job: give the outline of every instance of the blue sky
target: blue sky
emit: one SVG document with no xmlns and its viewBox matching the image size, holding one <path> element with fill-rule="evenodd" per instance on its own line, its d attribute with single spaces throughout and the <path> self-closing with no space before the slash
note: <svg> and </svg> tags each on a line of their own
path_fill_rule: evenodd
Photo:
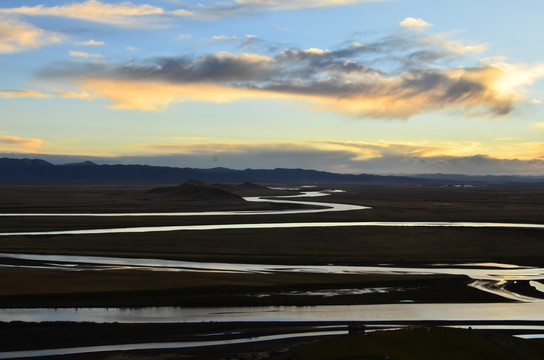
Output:
<svg viewBox="0 0 544 360">
<path fill-rule="evenodd" d="M 131 1 L 83 1 L 3 0 L 0 5 L 0 154 L 12 157 L 39 157 L 58 163 L 90 159 L 100 163 L 134 163 L 169 166 L 251 168 L 307 168 L 348 173 L 443 173 L 544 175 L 544 49 L 542 43 L 544 3 L 537 1 L 469 1 L 247 0 L 189 2 L 177 0 Z"/>
</svg>

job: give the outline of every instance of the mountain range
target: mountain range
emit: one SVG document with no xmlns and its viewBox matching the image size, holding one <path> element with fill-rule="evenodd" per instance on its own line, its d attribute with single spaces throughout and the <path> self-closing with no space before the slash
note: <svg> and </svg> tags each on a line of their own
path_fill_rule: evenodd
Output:
<svg viewBox="0 0 544 360">
<path fill-rule="evenodd" d="M 238 170 L 219 167 L 206 169 L 170 167 L 142 165 L 99 165 L 90 161 L 58 165 L 39 159 L 26 159 L 0 158 L 0 183 L 105 183 L 178 184 L 193 179 L 211 183 L 240 183 L 247 182 L 268 184 L 281 183 L 285 184 L 346 183 L 431 183 L 452 184 L 489 183 L 544 183 L 544 176 L 475 176 L 448 174 L 427 174 L 408 176 L 404 176 L 361 174 L 341 174 L 315 170 L 278 168 L 274 169 L 252 169 Z"/>
</svg>

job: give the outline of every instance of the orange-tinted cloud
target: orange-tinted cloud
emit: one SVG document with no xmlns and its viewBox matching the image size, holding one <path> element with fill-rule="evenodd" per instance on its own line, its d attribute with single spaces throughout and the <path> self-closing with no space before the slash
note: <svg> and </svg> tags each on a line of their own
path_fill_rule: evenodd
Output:
<svg viewBox="0 0 544 360">
<path fill-rule="evenodd" d="M 534 122 L 533 127 L 540 130 L 544 130 L 544 122 L 537 122 L 539 123 L 535 123 Z"/>
<path fill-rule="evenodd" d="M 250 98 L 280 98 L 301 101 L 314 109 L 345 113 L 359 117 L 390 118 L 408 118 L 418 114 L 442 110 L 470 115 L 484 115 L 498 116 L 508 114 L 523 97 L 524 88 L 531 85 L 533 81 L 544 76 L 544 64 L 529 65 L 511 64 L 502 59 L 479 61 L 472 67 L 448 66 L 443 65 L 462 55 L 480 52 L 479 45 L 465 45 L 459 41 L 447 41 L 440 36 L 427 36 L 415 31 L 404 34 L 386 37 L 366 44 L 354 42 L 334 50 L 316 48 L 302 49 L 287 48 L 273 55 L 264 55 L 253 53 L 218 53 L 199 56 L 163 57 L 154 59 L 143 65 L 132 63 L 124 65 L 84 64 L 66 69 L 49 69 L 46 76 L 72 79 L 80 85 L 82 90 L 112 100 L 114 108 L 158 111 L 175 102 L 194 101 L 224 102 Z M 375 64 L 387 63 L 387 67 L 377 68 Z"/>
<path fill-rule="evenodd" d="M 92 100 L 93 98 L 89 93 L 83 92 L 78 93 L 74 92 L 68 92 L 58 91 L 54 90 L 53 92 L 56 96 L 64 98 L 68 98 L 83 99 Z"/>
<path fill-rule="evenodd" d="M 18 20 L 0 17 L 0 54 L 11 54 L 36 49 L 63 41 L 64 36 L 58 33 L 48 31 Z"/>
<path fill-rule="evenodd" d="M 130 2 L 125 2 L 113 4 L 96 0 L 88 0 L 83 2 L 73 2 L 69 4 L 49 7 L 44 5 L 30 6 L 24 6 L 13 8 L 0 8 L 0 14 L 34 16 L 48 16 L 63 17 L 124 26 L 141 26 L 157 24 L 146 18 L 152 16 L 162 15 L 166 12 L 161 8 L 145 4 L 137 5 Z"/>
<path fill-rule="evenodd" d="M 92 94 L 106 98 L 114 102 L 113 109 L 121 109 L 149 111 L 160 111 L 165 109 L 169 104 L 188 101 L 203 101 L 219 103 L 232 102 L 242 99 L 253 98 L 260 98 L 268 96 L 281 96 L 281 94 L 258 92 L 252 90 L 232 88 L 210 84 L 172 84 L 160 82 L 148 82 L 121 80 L 93 79 L 89 79 L 81 81 L 81 87 Z"/>
<path fill-rule="evenodd" d="M 217 153 L 226 152 L 232 153 L 272 151 L 287 151 L 330 152 L 341 152 L 349 155 L 352 160 L 363 160 L 395 156 L 405 156 L 423 158 L 450 156 L 469 156 L 485 152 L 486 148 L 483 144 L 471 142 L 438 142 L 432 143 L 428 141 L 396 142 L 387 142 L 383 141 L 377 142 L 329 140 L 299 140 L 295 142 L 284 141 L 274 142 L 223 141 L 215 139 L 202 139 L 182 138 L 180 139 L 165 139 L 156 144 L 149 144 L 142 147 L 161 153 L 172 153 L 195 154 L 215 152 Z"/>
<path fill-rule="evenodd" d="M 0 97 L 9 98 L 34 98 L 45 99 L 54 97 L 71 98 L 85 99 L 92 100 L 92 97 L 89 93 L 83 92 L 78 93 L 74 92 L 70 92 L 58 91 L 54 90 L 50 93 L 40 91 L 36 90 L 0 90 Z"/>
<path fill-rule="evenodd" d="M 472 142 L 389 142 L 324 141 L 266 142 L 223 141 L 211 139 L 164 139 L 162 143 L 141 145 L 132 151 L 142 154 L 142 150 L 154 161 L 179 161 L 183 164 L 192 163 L 201 166 L 224 166 L 234 168 L 251 168 L 298 167 L 318 169 L 336 172 L 361 173 L 434 173 L 499 174 L 507 174 L 544 175 L 544 160 L 542 156 L 544 143 L 523 143 L 509 144 L 507 148 L 516 149 L 518 157 L 513 152 L 507 157 L 501 156 L 500 151 L 493 155 L 482 155 L 494 150 L 487 144 Z M 535 156 L 527 157 L 532 152 Z M 142 156 L 139 161 L 147 157 Z"/>
<path fill-rule="evenodd" d="M 264 0 L 236 0 L 232 2 L 219 2 L 210 6 L 198 5 L 191 9 L 181 8 L 169 10 L 156 6 L 147 4 L 135 4 L 129 1 L 118 3 L 112 3 L 96 0 L 87 0 L 82 2 L 76 2 L 55 6 L 46 6 L 42 5 L 32 6 L 25 6 L 10 8 L 0 8 L 0 14 L 31 16 L 49 16 L 62 17 L 123 26 L 149 26 L 153 27 L 165 25 L 164 20 L 160 22 L 159 17 L 172 16 L 191 17 L 199 19 L 206 19 L 223 16 L 230 16 L 242 13 L 246 13 L 257 10 L 294 10 L 308 8 L 337 6 L 368 2 L 385 1 L 383 0 Z"/>
<path fill-rule="evenodd" d="M 43 143 L 43 140 L 35 138 L 26 138 L 14 136 L 0 136 L 0 146 L 6 146 L 13 151 L 14 150 L 37 150 L 41 148 Z M 3 151 L 7 151 L 4 148 Z"/>
<path fill-rule="evenodd" d="M 161 81 L 160 77 L 155 81 L 139 79 L 101 79 L 93 78 L 81 80 L 80 85 L 85 91 L 111 100 L 115 103 L 114 108 L 153 111 L 160 110 L 173 103 L 188 101 L 204 101 L 220 103 L 250 98 L 279 98 L 303 100 L 312 105 L 314 109 L 338 112 L 364 117 L 406 118 L 421 113 L 446 109 L 468 113 L 487 113 L 493 115 L 504 115 L 512 110 L 519 94 L 496 87 L 509 74 L 494 66 L 482 66 L 477 68 L 467 69 L 413 71 L 394 76 L 361 75 L 357 81 L 347 82 L 347 76 L 330 80 L 320 80 L 309 83 L 287 80 L 282 83 L 267 83 L 261 86 L 245 87 L 220 81 L 216 83 L 188 81 L 172 82 Z M 265 72 L 267 64 L 258 64 Z M 247 68 L 242 71 L 251 73 L 251 68 Z M 235 76 L 231 73 L 224 76 Z"/>
<path fill-rule="evenodd" d="M 4 97 L 5 98 L 49 98 L 53 96 L 50 94 L 35 90 L 0 90 L 0 96 Z"/>
</svg>

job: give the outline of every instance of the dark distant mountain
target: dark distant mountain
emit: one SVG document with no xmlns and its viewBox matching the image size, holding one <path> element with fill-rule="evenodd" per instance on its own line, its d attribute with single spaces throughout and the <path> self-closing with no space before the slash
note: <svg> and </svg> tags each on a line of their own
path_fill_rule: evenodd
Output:
<svg viewBox="0 0 544 360">
<path fill-rule="evenodd" d="M 180 185 L 171 187 L 157 187 L 146 192 L 149 194 L 165 194 L 169 196 L 174 196 L 186 199 L 227 200 L 243 200 L 242 197 L 215 186 L 203 182 L 192 179 Z"/>
<path fill-rule="evenodd" d="M 82 162 L 76 163 L 71 163 L 60 165 L 61 166 L 98 166 L 97 164 L 91 161 L 86 161 Z"/>
<path fill-rule="evenodd" d="M 457 175 L 450 178 L 446 175 L 421 175 L 412 177 L 406 176 L 385 176 L 365 174 L 341 174 L 312 170 L 279 168 L 270 170 L 264 169 L 256 169 L 236 170 L 225 168 L 198 169 L 139 165 L 98 165 L 89 161 L 72 164 L 60 165 L 55 165 L 39 159 L 22 159 L 0 158 L 0 183 L 130 183 L 153 184 L 178 184 L 195 178 L 208 183 L 228 183 L 232 184 L 249 183 L 271 184 L 276 183 L 308 184 L 323 183 L 410 183 L 414 184 L 490 182 L 502 183 L 507 182 L 544 182 L 544 177 L 495 177 L 491 176 L 481 177 L 468 177 L 462 178 Z"/>
<path fill-rule="evenodd" d="M 34 168 L 51 167 L 56 166 L 46 161 L 38 159 L 18 159 L 4 158 L 0 158 L 0 169 L 23 169 Z"/>
<path fill-rule="evenodd" d="M 508 175 L 475 175 L 453 174 L 423 174 L 413 175 L 413 177 L 424 179 L 439 180 L 446 180 L 450 182 L 469 183 L 477 184 L 478 183 L 544 183 L 544 176 L 530 176 Z"/>
<path fill-rule="evenodd" d="M 237 188 L 243 190 L 260 190 L 267 189 L 269 188 L 258 184 L 256 184 L 249 182 L 244 182 L 244 183 L 236 185 L 234 186 Z"/>
</svg>

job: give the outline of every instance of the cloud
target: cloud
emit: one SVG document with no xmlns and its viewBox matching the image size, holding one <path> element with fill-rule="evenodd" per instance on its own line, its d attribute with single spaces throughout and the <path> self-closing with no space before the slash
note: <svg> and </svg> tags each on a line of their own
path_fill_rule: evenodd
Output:
<svg viewBox="0 0 544 360">
<path fill-rule="evenodd" d="M 12 149 L 15 148 L 21 150 L 37 150 L 41 148 L 43 143 L 43 140 L 35 138 L 26 138 L 15 136 L 0 136 L 0 146 L 7 146 Z M 7 151 L 5 149 L 1 151 Z"/>
<path fill-rule="evenodd" d="M 56 96 L 64 98 L 70 98 L 83 99 L 92 100 L 93 98 L 90 93 L 83 92 L 79 93 L 73 92 L 68 92 L 56 91 L 54 90 L 53 92 Z"/>
<path fill-rule="evenodd" d="M 51 96 L 53 95 L 34 90 L 0 90 L 0 96 L 1 96 L 5 98 L 48 98 L 53 97 Z"/>
<path fill-rule="evenodd" d="M 34 90 L 0 90 L 0 96 L 6 98 L 37 98 L 42 99 L 51 98 L 55 96 L 65 98 L 70 98 L 85 99 L 92 100 L 92 95 L 88 93 L 84 92 L 79 93 L 73 92 L 69 92 L 55 91 L 55 90 L 50 93 Z"/>
<path fill-rule="evenodd" d="M 382 168 L 386 166 L 392 170 L 394 166 L 398 166 L 396 171 L 407 173 L 432 173 L 478 175 L 510 175 L 514 174 L 521 175 L 544 175 L 542 168 L 544 161 L 539 159 L 530 160 L 508 159 L 495 158 L 487 155 L 475 155 L 463 157 L 440 157 L 420 159 L 420 158 L 396 158 L 389 159 L 389 164 L 382 163 Z"/>
<path fill-rule="evenodd" d="M 0 14 L 16 15 L 23 16 L 49 16 L 69 18 L 89 21 L 122 26 L 161 26 L 154 17 L 164 15 L 165 11 L 162 8 L 146 4 L 136 5 L 129 1 L 115 4 L 112 4 L 95 0 L 88 0 L 81 2 L 73 2 L 69 4 L 49 7 L 44 5 L 30 6 L 24 6 L 13 8 L 0 8 Z"/>
<path fill-rule="evenodd" d="M 168 14 L 176 16 L 187 17 L 191 17 L 195 16 L 195 13 L 192 11 L 184 9 L 179 9 L 168 12 Z"/>
<path fill-rule="evenodd" d="M 83 46 L 102 46 L 106 44 L 102 41 L 98 41 L 91 39 L 86 41 L 80 42 L 76 42 L 76 45 Z"/>
<path fill-rule="evenodd" d="M 388 142 L 384 141 L 376 142 L 352 141 L 321 141 L 312 143 L 322 149 L 351 152 L 353 160 L 366 160 L 383 158 L 388 157 L 397 157 L 402 156 L 407 157 L 428 158 L 440 156 L 449 156 L 453 157 L 466 156 L 485 150 L 485 147 L 481 144 L 473 142 L 446 142 L 430 143 L 429 141 L 395 142 Z"/>
<path fill-rule="evenodd" d="M 232 40 L 236 40 L 237 38 L 237 36 L 232 36 L 220 35 L 217 35 L 212 37 L 212 39 L 215 41 L 223 41 L 228 40 L 226 41 Z"/>
<path fill-rule="evenodd" d="M 111 151 L 107 153 L 103 149 L 91 147 L 78 148 L 72 144 L 67 148 L 65 141 L 60 144 L 47 144 L 49 149 L 68 149 L 73 154 L 96 154 L 92 156 L 79 156 L 77 161 L 91 160 L 98 163 L 115 164 L 143 164 L 169 166 L 207 168 L 221 166 L 237 169 L 301 168 L 352 174 L 368 173 L 375 174 L 411 174 L 434 173 L 480 175 L 544 175 L 544 143 L 518 144 L 521 148 L 530 146 L 539 157 L 525 159 L 485 155 L 485 146 L 468 142 L 443 142 L 431 143 L 427 141 L 415 142 L 371 142 L 298 140 L 294 142 L 285 141 L 271 142 L 227 141 L 211 138 L 187 138 L 157 138 L 155 143 L 132 145 L 116 149 L 116 153 L 133 154 L 120 156 Z M 36 151 L 42 140 L 0 136 L 0 151 Z M 67 156 L 39 155 L 38 157 L 58 163 L 68 163 Z M 1 144 L 18 148 L 9 150 L 2 150 Z"/>
<path fill-rule="evenodd" d="M 260 11 L 274 11 L 297 10 L 311 8 L 317 8 L 341 6 L 372 2 L 387 1 L 389 0 L 236 0 L 232 1 L 218 2 L 210 6 L 200 6 L 190 14 L 196 18 L 207 19 L 222 17 L 245 15 Z"/>
<path fill-rule="evenodd" d="M 0 54 L 11 54 L 35 49 L 62 42 L 65 38 L 61 34 L 41 29 L 32 25 L 18 20 L 6 18 L 0 16 Z"/>
<path fill-rule="evenodd" d="M 216 3 L 210 6 L 205 6 L 200 4 L 192 9 L 181 9 L 165 10 L 164 8 L 147 4 L 135 4 L 129 1 L 117 3 L 111 3 L 98 0 L 88 0 L 80 2 L 75 2 L 54 6 L 39 5 L 35 6 L 24 6 L 9 8 L 0 8 L 0 14 L 20 16 L 44 16 L 61 17 L 108 24 L 116 26 L 131 27 L 163 27 L 168 26 L 171 18 L 183 17 L 204 20 L 228 16 L 233 16 L 252 13 L 256 11 L 294 10 L 310 8 L 338 6 L 387 0 L 245 0 L 239 0 Z"/>
<path fill-rule="evenodd" d="M 241 6 L 245 6 L 258 8 L 260 7 L 275 10 L 288 10 L 318 7 L 326 7 L 355 4 L 360 3 L 375 2 L 378 0 L 235 0 L 234 4 Z"/>
<path fill-rule="evenodd" d="M 429 23 L 424 20 L 420 18 L 418 18 L 408 17 L 404 19 L 398 24 L 402 27 L 411 28 L 409 29 L 418 30 L 422 30 L 429 27 L 433 26 L 433 24 Z"/>
<path fill-rule="evenodd" d="M 420 113 L 446 109 L 467 113 L 486 113 L 492 115 L 504 115 L 512 111 L 519 96 L 505 79 L 512 77 L 507 68 L 493 65 L 481 65 L 470 68 L 434 69 L 415 69 L 395 74 L 389 74 L 369 67 L 358 62 L 346 59 L 350 54 L 357 53 L 357 49 L 350 48 L 337 51 L 329 51 L 317 49 L 297 50 L 286 50 L 273 57 L 251 54 L 237 54 L 223 53 L 195 58 L 161 58 L 155 66 L 94 67 L 91 76 L 84 73 L 75 75 L 84 90 L 108 98 L 116 103 L 115 108 L 126 109 L 155 110 L 163 108 L 173 102 L 192 101 L 224 102 L 248 98 L 280 97 L 309 101 L 316 110 L 336 111 L 363 117 L 407 118 Z M 528 84 L 515 82 L 514 86 Z"/>
<path fill-rule="evenodd" d="M 488 63 L 501 70 L 505 75 L 494 84 L 496 91 L 503 94 L 508 93 L 516 94 L 522 97 L 526 87 L 532 85 L 535 81 L 544 77 L 544 63 L 529 65 L 531 64 L 516 64 L 508 63 L 504 58 L 500 57 L 495 59 L 494 58 L 482 60 L 482 63 L 487 64 Z"/>
<path fill-rule="evenodd" d="M 222 166 L 239 169 L 250 168 L 303 168 L 345 173 L 411 174 L 424 173 L 439 173 L 481 175 L 498 175 L 509 174 L 532 175 L 544 175 L 544 158 L 526 159 L 492 157 L 473 151 L 478 151 L 478 144 L 466 143 L 445 143 L 441 144 L 380 142 L 372 143 L 359 142 L 327 141 L 269 142 L 264 143 L 236 141 L 227 142 L 210 139 L 167 139 L 161 144 L 142 144 L 139 149 L 132 150 L 147 155 L 115 158 L 127 163 L 145 163 L 172 166 L 182 166 L 201 167 Z M 535 150 L 542 150 L 544 144 L 533 144 Z"/>
<path fill-rule="evenodd" d="M 88 52 L 72 51 L 73 50 L 69 51 L 69 55 L 72 57 L 87 59 L 91 59 L 98 60 L 102 59 L 104 57 L 102 54 L 98 53 L 90 53 Z"/>
<path fill-rule="evenodd" d="M 466 45 L 458 40 L 448 40 L 442 35 L 428 35 L 417 32 L 397 33 L 366 43 L 351 41 L 332 49 L 310 48 L 285 48 L 281 50 L 265 50 L 266 55 L 248 52 L 236 53 L 222 52 L 198 56 L 158 57 L 142 63 L 116 64 L 99 63 L 63 64 L 62 68 L 51 67 L 43 71 L 42 77 L 69 79 L 80 86 L 81 90 L 114 101 L 113 108 L 158 111 L 175 102 L 194 101 L 225 102 L 251 98 L 275 98 L 290 99 L 310 106 L 317 111 L 333 111 L 360 117 L 389 118 L 405 119 L 418 114 L 436 111 L 473 115 L 501 116 L 510 113 L 524 96 L 525 89 L 533 84 L 535 80 L 544 76 L 544 64 L 510 64 L 504 58 L 473 59 L 473 66 L 457 66 L 454 61 L 461 59 L 467 62 L 466 56 L 477 54 L 478 45 Z M 248 48 L 248 40 L 254 45 L 261 40 L 254 37 L 239 39 L 241 46 Z M 73 51 L 70 55 L 91 59 L 93 54 Z M 235 39 L 218 35 L 217 40 Z"/>
<path fill-rule="evenodd" d="M 91 93 L 108 99 L 114 102 L 113 109 L 137 110 L 146 111 L 163 111 L 169 104 L 190 101 L 205 101 L 219 103 L 231 102 L 243 99 L 259 98 L 266 97 L 279 97 L 282 95 L 276 94 L 268 94 L 245 89 L 228 88 L 210 84 L 190 84 L 182 85 L 159 82 L 145 82 L 126 80 L 125 81 L 102 79 L 87 79 L 80 82 L 81 87 L 87 89 Z"/>
</svg>

